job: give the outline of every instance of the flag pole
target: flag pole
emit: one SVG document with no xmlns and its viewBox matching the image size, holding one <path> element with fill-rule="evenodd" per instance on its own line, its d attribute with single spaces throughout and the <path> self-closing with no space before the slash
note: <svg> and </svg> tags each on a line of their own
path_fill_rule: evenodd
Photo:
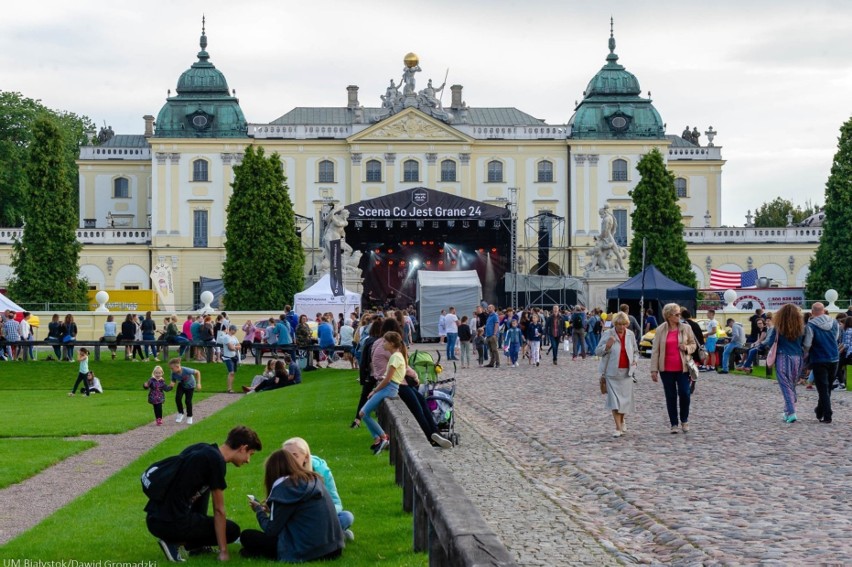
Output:
<svg viewBox="0 0 852 567">
<path fill-rule="evenodd" d="M 642 246 L 642 272 L 641 283 L 640 306 L 640 334 L 644 334 L 644 301 L 645 279 L 646 248 L 646 244 L 647 242 L 646 237 L 643 237 Z"/>
</svg>

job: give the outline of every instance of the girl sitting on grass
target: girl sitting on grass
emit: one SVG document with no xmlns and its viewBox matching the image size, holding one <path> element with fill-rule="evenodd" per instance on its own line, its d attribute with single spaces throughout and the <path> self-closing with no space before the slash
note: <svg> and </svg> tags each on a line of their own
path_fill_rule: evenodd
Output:
<svg viewBox="0 0 852 567">
<path fill-rule="evenodd" d="M 163 413 L 162 408 L 165 401 L 165 392 L 173 389 L 172 385 L 164 381 L 164 372 L 161 366 L 158 365 L 153 369 L 151 378 L 143 384 L 143 388 L 148 390 L 148 403 L 153 404 L 155 419 L 158 426 L 162 425 L 162 421 Z"/>
<path fill-rule="evenodd" d="M 83 387 L 83 392 L 87 395 L 94 393 L 101 394 L 103 393 L 103 389 L 100 380 L 96 377 L 92 371 L 88 371 L 86 382 Z"/>
</svg>

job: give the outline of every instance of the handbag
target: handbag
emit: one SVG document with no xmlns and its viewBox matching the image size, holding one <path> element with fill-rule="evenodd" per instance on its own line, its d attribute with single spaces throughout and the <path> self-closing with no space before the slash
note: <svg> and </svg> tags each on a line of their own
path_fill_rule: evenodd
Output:
<svg viewBox="0 0 852 567">
<path fill-rule="evenodd" d="M 697 381 L 699 377 L 699 371 L 697 366 L 694 360 L 691 357 L 687 359 L 687 368 L 689 376 L 691 381 Z"/>
<path fill-rule="evenodd" d="M 776 340 L 773 344 L 768 353 L 766 357 L 766 367 L 773 367 L 775 364 L 777 353 L 777 347 L 778 341 Z"/>
<path fill-rule="evenodd" d="M 607 386 L 605 378 L 606 377 L 602 375 L 600 378 L 600 390 L 601 394 L 607 394 Z"/>
</svg>

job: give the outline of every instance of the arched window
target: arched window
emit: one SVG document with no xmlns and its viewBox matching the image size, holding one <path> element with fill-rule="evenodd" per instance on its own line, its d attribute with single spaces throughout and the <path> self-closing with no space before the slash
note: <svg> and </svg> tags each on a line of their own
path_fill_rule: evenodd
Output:
<svg viewBox="0 0 852 567">
<path fill-rule="evenodd" d="M 628 181 L 627 161 L 623 159 L 617 159 L 612 162 L 612 181 Z"/>
<path fill-rule="evenodd" d="M 687 183 L 686 179 L 682 178 L 675 178 L 675 184 L 676 194 L 678 198 L 687 198 Z"/>
<path fill-rule="evenodd" d="M 553 182 L 553 163 L 547 160 L 542 160 L 544 161 L 539 162 L 537 168 L 537 182 Z"/>
<path fill-rule="evenodd" d="M 209 181 L 208 174 L 208 161 L 201 159 L 197 159 L 193 161 L 193 181 L 200 181 L 204 182 Z"/>
<path fill-rule="evenodd" d="M 318 177 L 318 181 L 322 183 L 332 183 L 335 181 L 334 176 L 334 163 L 329 160 L 324 160 L 319 163 Z"/>
<path fill-rule="evenodd" d="M 456 169 L 456 164 L 453 160 L 448 159 L 441 161 L 441 182 L 457 182 Z"/>
<path fill-rule="evenodd" d="M 382 182 L 382 164 L 377 160 L 370 160 L 366 162 L 366 182 Z"/>
<path fill-rule="evenodd" d="M 419 163 L 414 160 L 406 160 L 403 165 L 403 182 L 419 182 Z"/>
<path fill-rule="evenodd" d="M 114 187 L 113 198 L 130 198 L 129 187 L 129 183 L 128 179 L 123 177 L 119 177 L 114 180 Z"/>
<path fill-rule="evenodd" d="M 503 182 L 503 165 L 500 161 L 495 160 L 488 162 L 487 178 L 488 182 Z"/>
</svg>

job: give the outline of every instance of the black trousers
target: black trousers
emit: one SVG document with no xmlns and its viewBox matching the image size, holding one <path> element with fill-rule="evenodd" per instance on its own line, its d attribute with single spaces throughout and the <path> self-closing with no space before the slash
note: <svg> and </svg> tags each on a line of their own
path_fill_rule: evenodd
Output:
<svg viewBox="0 0 852 567">
<path fill-rule="evenodd" d="M 414 416 L 421 428 L 427 439 L 431 441 L 431 435 L 438 432 L 434 419 L 424 396 L 415 388 L 404 384 L 400 384 L 399 389 L 399 396 Z"/>
<path fill-rule="evenodd" d="M 217 546 L 218 542 L 215 534 L 214 518 L 206 514 L 209 506 L 210 493 L 208 490 L 205 494 L 196 499 L 191 508 L 189 514 L 182 518 L 170 521 L 164 521 L 147 516 L 146 521 L 149 532 L 156 537 L 172 544 L 182 544 L 188 550 L 195 549 L 206 546 Z M 226 543 L 232 543 L 240 537 L 240 526 L 231 520 L 226 520 Z"/>
<path fill-rule="evenodd" d="M 186 413 L 187 417 L 193 417 L 193 411 L 192 400 L 195 389 L 185 389 L 180 383 L 176 389 L 175 401 L 178 413 L 184 413 L 183 401 L 184 395 L 186 402 Z"/>
<path fill-rule="evenodd" d="M 818 403 L 815 412 L 818 419 L 822 421 L 831 422 L 832 420 L 831 394 L 833 381 L 836 374 L 837 366 L 838 362 L 831 362 L 829 363 L 812 363 L 811 368 L 814 374 L 814 381 L 818 394 Z"/>
</svg>

